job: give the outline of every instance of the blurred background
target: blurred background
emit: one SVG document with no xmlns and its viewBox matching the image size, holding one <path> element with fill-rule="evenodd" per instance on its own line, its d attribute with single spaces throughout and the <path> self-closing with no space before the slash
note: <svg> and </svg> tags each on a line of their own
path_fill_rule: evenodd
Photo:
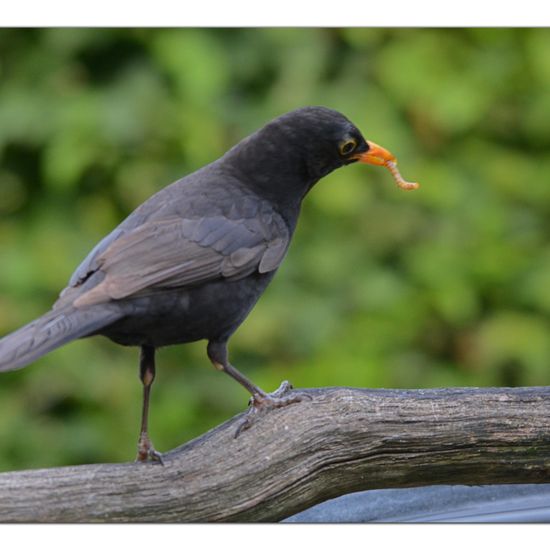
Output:
<svg viewBox="0 0 550 550">
<path fill-rule="evenodd" d="M 361 165 L 349 166 L 327 177 L 308 195 L 290 252 L 272 285 L 230 343 L 232 363 L 268 392 L 288 378 L 296 387 L 337 386 L 416 388 L 452 386 L 550 385 L 550 155 L 550 29 L 505 29 L 107 29 L 0 29 L 0 336 L 45 313 L 92 246 L 153 192 L 218 157 L 236 142 L 277 115 L 304 105 L 325 105 L 343 112 L 370 138 L 396 153 L 404 178 L 422 182 L 420 191 L 407 193 L 397 190 L 387 170 Z M 120 347 L 101 337 L 70 343 L 23 370 L 0 375 L 0 470 L 134 459 L 137 442 L 141 401 L 137 349 Z M 157 450 L 165 451 L 191 439 L 245 409 L 249 396 L 235 381 L 213 369 L 206 356 L 204 342 L 160 350 L 149 429 Z"/>
</svg>

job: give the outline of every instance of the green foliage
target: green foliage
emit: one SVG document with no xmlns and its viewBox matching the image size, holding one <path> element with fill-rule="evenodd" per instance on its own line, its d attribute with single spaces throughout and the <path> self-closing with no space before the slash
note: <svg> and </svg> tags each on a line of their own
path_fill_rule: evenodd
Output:
<svg viewBox="0 0 550 550">
<path fill-rule="evenodd" d="M 549 384 L 550 245 L 548 241 L 550 202 L 550 124 L 550 31 L 546 29 L 353 29 L 58 29 L 0 30 L 0 334 L 8 333 L 46 311 L 88 250 L 141 202 L 163 186 L 219 156 L 234 143 L 276 115 L 303 105 L 324 104 L 346 113 L 369 138 L 396 153 L 405 178 L 422 182 L 419 192 L 399 192 L 385 170 L 356 165 L 338 171 L 319 184 L 306 201 L 294 243 L 273 284 L 232 341 L 232 361 L 262 387 L 271 391 L 286 377 L 297 386 L 431 387 L 436 386 Z M 44 357 L 25 370 L 0 376 L 0 470 L 133 458 L 137 436 L 141 390 L 137 375 L 137 352 L 97 338 L 75 342 Z M 203 343 L 160 350 L 158 375 L 152 395 L 151 435 L 158 449 L 165 450 L 195 436 L 246 407 L 247 392 L 209 366 Z"/>
</svg>

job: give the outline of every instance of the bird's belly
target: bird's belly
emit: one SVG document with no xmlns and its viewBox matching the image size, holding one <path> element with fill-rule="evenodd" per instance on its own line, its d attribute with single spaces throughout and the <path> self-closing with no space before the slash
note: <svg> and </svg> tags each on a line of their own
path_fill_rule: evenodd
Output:
<svg viewBox="0 0 550 550">
<path fill-rule="evenodd" d="M 238 281 L 217 281 L 186 290 L 174 289 L 124 301 L 126 316 L 98 332 L 123 345 L 149 345 L 157 347 L 189 342 L 205 339 L 212 340 L 224 340 L 234 332 L 246 317 L 275 273 L 261 274 L 257 273 Z"/>
</svg>

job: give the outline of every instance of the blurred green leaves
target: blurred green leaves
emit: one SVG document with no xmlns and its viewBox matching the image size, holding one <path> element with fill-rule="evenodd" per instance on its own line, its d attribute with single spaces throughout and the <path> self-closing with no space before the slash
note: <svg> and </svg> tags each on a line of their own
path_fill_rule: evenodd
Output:
<svg viewBox="0 0 550 550">
<path fill-rule="evenodd" d="M 548 243 L 550 204 L 550 94 L 550 30 L 542 29 L 279 29 L 0 29 L 0 334 L 8 333 L 46 311 L 88 250 L 140 203 L 163 186 L 209 162 L 277 114 L 305 105 L 323 104 L 344 112 L 367 136 L 397 154 L 404 177 L 421 182 L 421 190 L 407 194 L 396 189 L 387 171 L 357 164 L 338 171 L 319 184 L 307 198 L 293 245 L 273 284 L 231 342 L 232 362 L 268 391 L 288 377 L 296 386 L 332 385 L 414 387 L 466 385 L 548 384 L 549 377 L 550 249 Z M 141 388 L 137 376 L 137 350 L 121 348 L 101 338 L 75 342 L 46 356 L 26 370 L 0 376 L 0 469 L 132 459 L 137 439 Z M 152 394 L 151 433 L 157 449 L 165 450 L 197 435 L 243 409 L 249 399 L 242 388 L 210 367 L 202 342 L 160 351 L 158 378 Z"/>
</svg>

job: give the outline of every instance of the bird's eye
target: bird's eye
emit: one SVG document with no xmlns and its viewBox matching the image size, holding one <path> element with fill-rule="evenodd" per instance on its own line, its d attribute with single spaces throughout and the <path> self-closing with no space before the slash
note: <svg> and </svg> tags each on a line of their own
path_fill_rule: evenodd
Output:
<svg viewBox="0 0 550 550">
<path fill-rule="evenodd" d="M 353 152 L 357 146 L 357 144 L 356 140 L 352 139 L 348 139 L 340 144 L 339 149 L 341 155 L 347 155 Z"/>
</svg>

